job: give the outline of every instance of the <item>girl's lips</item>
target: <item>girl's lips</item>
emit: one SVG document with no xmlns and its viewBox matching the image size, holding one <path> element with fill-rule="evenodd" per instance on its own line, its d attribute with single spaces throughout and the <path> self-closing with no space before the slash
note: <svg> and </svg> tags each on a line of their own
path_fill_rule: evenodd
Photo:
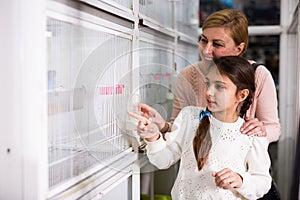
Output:
<svg viewBox="0 0 300 200">
<path fill-rule="evenodd" d="M 216 102 L 211 100 L 207 99 L 207 104 L 208 106 L 212 106 L 216 104 Z"/>
<path fill-rule="evenodd" d="M 207 105 L 208 107 L 212 107 L 213 105 L 213 103 L 208 103 Z"/>
</svg>

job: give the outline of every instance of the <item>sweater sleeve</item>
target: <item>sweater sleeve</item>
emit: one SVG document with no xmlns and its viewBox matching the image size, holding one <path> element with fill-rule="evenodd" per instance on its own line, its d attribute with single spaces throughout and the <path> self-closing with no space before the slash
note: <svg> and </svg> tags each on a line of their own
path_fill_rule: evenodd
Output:
<svg viewBox="0 0 300 200">
<path fill-rule="evenodd" d="M 269 71 L 263 66 L 259 66 L 256 71 L 256 75 L 258 80 L 257 85 L 257 90 L 256 88 L 257 93 L 257 97 L 256 102 L 257 106 L 255 112 L 255 116 L 261 121 L 262 121 L 266 129 L 267 134 L 267 138 L 269 142 L 273 142 L 278 140 L 281 133 L 279 120 L 278 115 L 278 104 L 275 84 L 271 75 Z"/>
<path fill-rule="evenodd" d="M 184 147 L 183 146 L 185 140 L 186 142 L 186 128 L 191 127 L 187 125 L 188 121 L 187 119 L 186 121 L 186 115 L 188 108 L 184 108 L 180 112 L 178 116 L 175 120 L 172 129 L 172 131 L 167 133 L 165 136 L 166 140 L 164 140 L 161 136 L 157 141 L 153 142 L 147 142 L 146 151 L 147 149 L 147 155 L 149 159 L 150 162 L 158 168 L 161 169 L 166 169 L 168 168 L 177 162 L 180 158 Z M 187 134 L 190 135 L 192 134 Z"/>
<path fill-rule="evenodd" d="M 271 164 L 270 159 L 268 152 L 268 142 L 266 138 L 260 137 L 254 137 L 253 143 L 251 148 L 247 156 L 245 165 L 248 167 L 248 171 L 240 174 L 243 179 L 243 183 L 241 187 L 235 189 L 242 195 L 248 199 L 257 199 L 261 197 L 268 192 L 271 186 L 272 179 L 270 175 L 269 170 Z"/>
</svg>

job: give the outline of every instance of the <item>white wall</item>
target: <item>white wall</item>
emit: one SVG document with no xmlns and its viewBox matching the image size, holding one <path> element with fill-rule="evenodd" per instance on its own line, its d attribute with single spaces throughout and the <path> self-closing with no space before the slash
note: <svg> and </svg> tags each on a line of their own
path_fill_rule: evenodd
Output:
<svg viewBox="0 0 300 200">
<path fill-rule="evenodd" d="M 2 2 L 0 9 L 0 41 L 1 45 L 0 52 L 0 64 L 1 68 L 0 77 L 1 96 L 0 101 L 0 117 L 1 123 L 0 130 L 1 134 L 0 143 L 0 158 L 1 162 L 0 167 L 0 199 L 28 199 L 32 200 L 45 198 L 47 186 L 46 159 L 46 103 L 46 91 L 45 40 L 44 36 L 45 30 L 45 1 L 41 0 L 31 0 L 27 1 L 17 0 L 8 1 Z"/>
</svg>

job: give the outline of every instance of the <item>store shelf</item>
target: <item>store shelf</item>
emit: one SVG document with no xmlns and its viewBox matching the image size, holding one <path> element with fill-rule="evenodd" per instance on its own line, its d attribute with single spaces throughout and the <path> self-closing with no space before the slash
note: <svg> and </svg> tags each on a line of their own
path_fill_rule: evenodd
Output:
<svg viewBox="0 0 300 200">
<path fill-rule="evenodd" d="M 95 7 L 100 9 L 104 11 L 120 17 L 131 21 L 135 21 L 137 18 L 134 14 L 132 9 L 132 1 L 128 1 L 129 3 L 125 3 L 127 4 L 126 6 L 121 4 L 114 1 L 108 0 L 80 0 L 80 2 L 83 2 L 87 4 Z M 130 5 L 129 4 L 130 2 Z"/>
<path fill-rule="evenodd" d="M 95 162 L 99 162 L 96 166 L 91 169 L 87 170 L 79 176 L 76 177 L 52 189 L 49 193 L 49 200 L 62 199 L 76 199 L 81 198 L 85 199 L 84 196 L 86 196 L 90 199 L 95 196 L 103 195 L 113 188 L 112 186 L 116 183 L 121 179 L 127 178 L 133 174 L 132 166 L 137 159 L 137 154 L 133 153 L 131 148 L 126 150 L 127 151 L 123 151 L 113 157 L 99 161 L 95 157 L 91 156 L 96 152 L 91 152 L 90 155 L 84 154 L 77 158 L 79 162 L 88 162 L 86 163 Z M 105 152 L 98 152 L 103 154 Z"/>
<path fill-rule="evenodd" d="M 73 90 L 54 89 L 48 91 L 48 115 L 51 115 L 64 112 L 68 112 L 78 110 L 83 108 L 84 100 L 86 94 L 85 93 L 83 88 L 76 88 Z"/>
</svg>

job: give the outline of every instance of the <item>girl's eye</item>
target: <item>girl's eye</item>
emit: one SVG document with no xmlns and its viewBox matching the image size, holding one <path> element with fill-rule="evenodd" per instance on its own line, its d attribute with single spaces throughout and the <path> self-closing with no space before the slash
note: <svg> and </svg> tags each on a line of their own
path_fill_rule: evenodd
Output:
<svg viewBox="0 0 300 200">
<path fill-rule="evenodd" d="M 217 90 L 223 90 L 225 87 L 221 84 L 216 84 L 215 86 Z"/>
<path fill-rule="evenodd" d="M 210 84 L 207 80 L 205 83 L 208 88 L 210 85 Z"/>
</svg>

